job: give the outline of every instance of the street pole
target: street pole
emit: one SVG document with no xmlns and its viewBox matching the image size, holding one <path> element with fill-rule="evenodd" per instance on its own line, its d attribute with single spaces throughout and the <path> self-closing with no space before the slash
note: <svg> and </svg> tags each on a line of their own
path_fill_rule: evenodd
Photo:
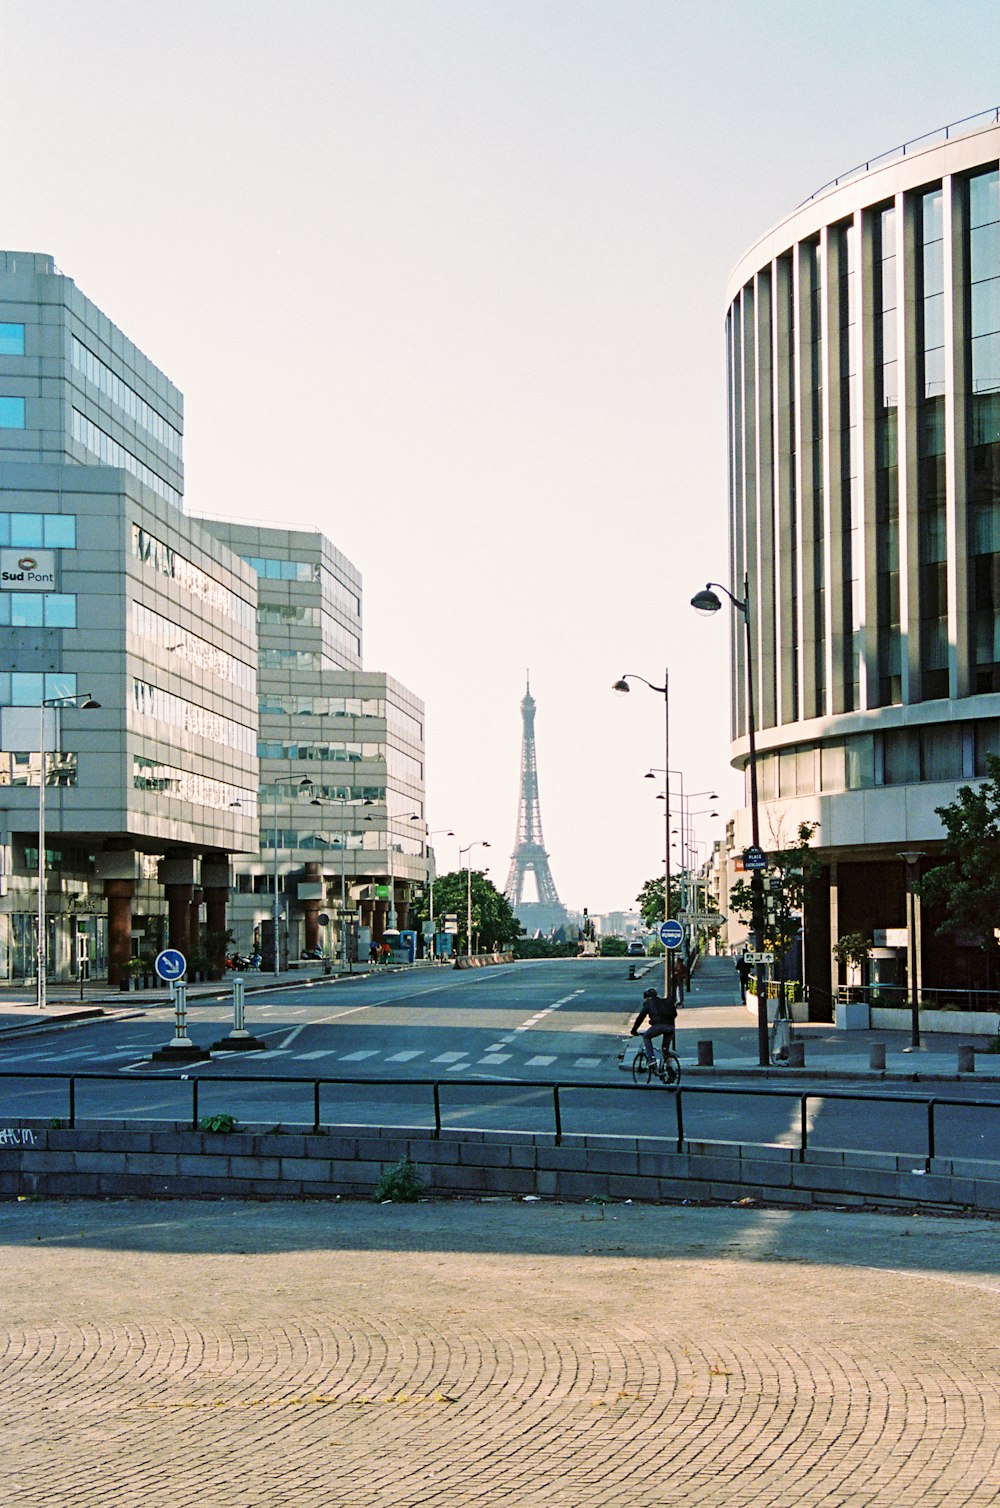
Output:
<svg viewBox="0 0 1000 1508">
<path fill-rule="evenodd" d="M 467 871 L 467 956 L 471 961 L 472 953 L 472 908 L 471 885 L 471 850 L 478 846 L 491 847 L 490 843 L 485 840 L 478 840 L 459 849 L 460 868 L 463 854 L 469 855 L 466 863 Z"/>
<path fill-rule="evenodd" d="M 918 1049 L 921 1045 L 919 1015 L 916 910 L 916 883 L 919 877 L 919 861 L 923 856 L 923 851 L 904 851 L 899 854 L 907 865 L 909 958 L 908 963 L 911 1018 L 911 1046 Z"/>
<path fill-rule="evenodd" d="M 74 706 L 81 710 L 100 710 L 100 705 L 88 692 L 40 699 L 39 734 L 40 768 L 38 812 L 38 891 L 36 969 L 36 1003 L 39 1010 L 46 1009 L 47 970 L 46 865 L 46 810 L 45 803 L 47 746 L 45 713 L 48 709 L 54 712 L 54 723 L 58 716 L 58 710 L 65 706 Z"/>
<path fill-rule="evenodd" d="M 273 836 L 274 845 L 273 878 L 273 897 L 272 920 L 274 939 L 274 973 L 276 978 L 280 973 L 279 911 L 279 895 L 278 891 L 279 869 L 278 846 L 278 785 L 277 778 L 274 789 L 273 816 L 274 829 Z"/>
<path fill-rule="evenodd" d="M 669 672 L 665 666 L 663 686 L 656 686 L 641 676 L 631 673 L 623 675 L 611 688 L 616 692 L 623 695 L 630 692 L 629 680 L 638 679 L 655 693 L 664 696 L 664 755 L 665 759 L 664 776 L 664 827 L 665 831 L 664 852 L 664 885 L 663 922 L 670 920 L 670 781 L 669 754 Z M 671 951 L 664 946 L 664 998 L 670 998 L 670 963 Z"/>
<path fill-rule="evenodd" d="M 745 631 L 748 751 L 750 786 L 752 844 L 755 849 L 760 849 L 752 642 L 752 632 L 748 575 L 745 571 L 742 601 L 720 583 L 710 582 L 691 599 L 691 605 L 704 615 L 718 612 L 723 604 L 711 588 L 716 587 L 728 597 L 735 610 L 743 616 Z M 765 975 L 764 965 L 757 964 L 757 1028 L 759 1065 L 767 1067 L 770 1062 Z M 751 871 L 751 909 L 755 951 L 759 956 L 763 952 L 764 926 L 763 873 L 756 868 Z"/>
</svg>

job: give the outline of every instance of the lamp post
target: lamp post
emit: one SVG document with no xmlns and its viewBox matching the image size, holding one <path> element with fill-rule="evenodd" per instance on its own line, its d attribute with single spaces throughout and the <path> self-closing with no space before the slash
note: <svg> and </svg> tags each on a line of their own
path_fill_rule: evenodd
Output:
<svg viewBox="0 0 1000 1508">
<path fill-rule="evenodd" d="M 340 825 L 341 829 L 337 843 L 329 846 L 339 846 L 341 862 L 340 937 L 341 973 L 347 968 L 346 943 L 346 878 L 345 859 L 347 835 L 344 826 L 344 808 L 350 801 L 350 797 L 336 798 L 322 797 L 312 797 L 310 804 L 317 807 L 330 806 L 339 806 L 341 810 Z M 361 804 L 367 806 L 374 805 L 371 799 L 365 798 Z M 313 783 L 309 780 L 308 787 L 312 788 Z"/>
<path fill-rule="evenodd" d="M 478 846 L 488 848 L 492 846 L 487 840 L 477 840 L 459 849 L 460 868 L 463 854 L 468 854 L 470 857 L 467 861 L 467 957 L 471 959 L 472 955 L 472 905 L 471 888 L 471 850 Z"/>
<path fill-rule="evenodd" d="M 760 847 L 752 650 L 752 638 L 748 574 L 744 573 L 743 598 L 739 599 L 720 583 L 710 582 L 691 599 L 691 604 L 699 613 L 710 615 L 720 611 L 722 604 L 713 587 L 724 593 L 736 611 L 742 615 L 745 629 L 745 645 L 747 704 L 752 841 L 755 850 Z M 766 993 L 761 966 L 757 965 L 757 1017 L 759 1065 L 770 1066 Z M 752 920 L 755 950 L 759 954 L 763 952 L 764 928 L 763 875 L 756 867 L 751 874 Z"/>
<path fill-rule="evenodd" d="M 387 931 L 396 931 L 396 916 L 393 859 L 392 850 L 391 818 L 387 805 L 386 816 L 386 839 L 389 899 L 389 905 L 387 915 Z M 422 820 L 419 813 L 410 813 L 402 820 L 417 821 Z M 374 822 L 374 818 L 370 816 L 364 820 Z M 370 801 L 364 804 L 372 804 Z"/>
<path fill-rule="evenodd" d="M 436 835 L 444 834 L 449 837 L 454 837 L 454 831 L 447 829 L 440 829 L 427 832 L 428 885 L 429 891 L 429 920 L 431 940 L 431 954 L 432 962 L 436 957 L 436 936 L 434 928 L 434 877 L 432 873 L 431 854 L 431 839 Z"/>
<path fill-rule="evenodd" d="M 46 1007 L 47 942 L 46 935 L 46 861 L 45 857 L 46 829 L 45 799 L 47 746 L 45 713 L 48 709 L 56 712 L 64 706 L 73 706 L 81 710 L 98 710 L 101 705 L 88 693 L 42 698 L 39 705 L 39 732 L 40 766 L 38 813 L 38 902 L 36 966 L 36 1001 L 39 1011 Z"/>
<path fill-rule="evenodd" d="M 919 861 L 924 856 L 923 851 L 903 851 L 898 855 L 907 865 L 909 962 L 908 966 L 911 1010 L 911 1046 L 916 1049 L 920 1047 L 916 918 L 916 883 L 919 878 Z"/>
<path fill-rule="evenodd" d="M 664 890 L 663 921 L 670 920 L 670 794 L 669 743 L 669 672 L 665 667 L 663 687 L 657 686 L 640 676 L 633 674 L 623 675 L 611 688 L 619 694 L 628 694 L 630 690 L 629 681 L 633 679 L 639 680 L 655 693 L 663 696 L 664 702 L 664 786 L 663 797 L 665 806 L 664 815 L 665 828 L 664 839 Z M 664 947 L 664 998 L 670 998 L 670 951 Z"/>
<path fill-rule="evenodd" d="M 654 779 L 655 775 L 667 773 L 676 777 L 680 785 L 681 826 L 683 830 L 690 819 L 690 801 L 700 796 L 708 796 L 712 802 L 719 799 L 715 792 L 706 790 L 685 794 L 683 776 L 683 772 L 678 770 L 666 772 L 658 767 L 651 767 L 645 775 L 644 779 Z M 687 909 L 687 868 L 682 856 L 681 874 L 682 892 L 682 910 Z M 656 799 L 667 800 L 662 792 Z M 691 954 L 688 950 L 688 960 Z"/>
</svg>

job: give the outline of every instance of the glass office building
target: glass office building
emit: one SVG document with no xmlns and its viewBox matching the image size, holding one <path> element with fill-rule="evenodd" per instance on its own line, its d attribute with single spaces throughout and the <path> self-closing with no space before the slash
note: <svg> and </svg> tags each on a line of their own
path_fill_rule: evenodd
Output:
<svg viewBox="0 0 1000 1508">
<path fill-rule="evenodd" d="M 904 851 L 922 851 L 925 869 L 941 855 L 943 830 L 935 809 L 955 799 L 958 786 L 984 774 L 986 754 L 1000 751 L 1000 127 L 993 112 L 988 120 L 941 132 L 857 170 L 820 191 L 760 240 L 739 262 L 730 281 L 726 324 L 731 581 L 738 596 L 748 582 L 763 846 L 792 839 L 801 820 L 820 824 L 814 842 L 824 870 L 806 913 L 806 964 L 816 1015 L 826 1015 L 838 981 L 830 946 L 848 931 L 896 938 L 907 925 Z M 986 985 L 987 954 L 971 936 L 938 934 L 936 917 L 917 918 L 923 984 Z M 746 636 L 742 618 L 732 615 L 733 763 L 747 771 Z M 734 825 L 734 849 L 750 842 L 749 798 Z"/>
</svg>

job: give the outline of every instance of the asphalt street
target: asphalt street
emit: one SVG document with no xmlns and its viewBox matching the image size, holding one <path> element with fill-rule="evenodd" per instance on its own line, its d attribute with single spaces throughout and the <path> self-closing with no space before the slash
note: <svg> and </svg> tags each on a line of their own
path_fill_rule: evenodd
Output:
<svg viewBox="0 0 1000 1508">
<path fill-rule="evenodd" d="M 149 1055 L 173 1037 L 173 1017 L 165 1000 L 130 1000 L 121 1013 L 0 1040 L 0 1106 L 9 1118 L 64 1118 L 68 1090 L 59 1076 L 76 1075 L 76 1117 L 186 1119 L 192 1112 L 192 1080 L 198 1079 L 198 1115 L 228 1112 L 244 1123 L 310 1124 L 315 1114 L 314 1081 L 320 1079 L 320 1114 L 323 1124 L 433 1125 L 435 1081 L 444 1124 L 540 1132 L 554 1129 L 552 1082 L 561 1084 L 560 1107 L 564 1131 L 676 1136 L 676 1096 L 658 1084 L 637 1090 L 618 1060 L 621 1050 L 636 1051 L 626 1034 L 646 984 L 659 976 L 628 982 L 622 960 L 571 960 L 466 971 L 451 970 L 378 973 L 247 995 L 247 1026 L 267 1047 L 254 1054 L 216 1054 L 211 1062 L 181 1067 L 152 1065 Z M 804 1112 L 810 1145 L 922 1154 L 927 1143 L 927 1096 L 1000 1103 L 997 1084 L 986 1080 L 935 1085 L 867 1082 L 875 1101 L 851 1098 L 854 1086 L 808 1079 L 753 1081 L 726 1078 L 723 1058 L 734 996 L 727 966 L 706 971 L 712 988 L 694 991 L 679 1019 L 678 1048 L 687 1071 L 682 1104 L 685 1138 L 704 1141 L 798 1142 Z M 1000 1157 L 1000 1109 L 938 1105 L 935 1115 L 937 1150 L 941 1156 Z M 209 1046 L 225 1036 L 233 1023 L 227 1000 L 190 1003 L 187 1032 L 198 1045 Z M 697 1040 L 708 1034 L 720 1039 L 724 1066 L 710 1081 L 691 1072 Z M 802 1090 L 812 1091 L 803 1113 Z"/>
</svg>

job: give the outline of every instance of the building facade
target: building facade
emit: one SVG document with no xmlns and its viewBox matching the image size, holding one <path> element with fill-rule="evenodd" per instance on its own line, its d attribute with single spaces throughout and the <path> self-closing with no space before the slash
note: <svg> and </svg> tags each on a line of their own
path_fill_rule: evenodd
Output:
<svg viewBox="0 0 1000 1508">
<path fill-rule="evenodd" d="M 277 917 L 280 961 L 317 950 L 367 957 L 368 946 L 390 929 L 407 930 L 415 887 L 426 884 L 429 861 L 424 814 L 424 708 L 418 698 L 386 674 L 362 669 L 362 581 L 356 569 L 320 533 L 269 528 L 212 519 L 204 525 L 256 572 L 258 588 L 260 807 L 260 852 L 237 863 L 232 923 L 240 949 L 261 948 L 265 967 L 273 967 L 274 922 Z"/>
<path fill-rule="evenodd" d="M 305 951 L 331 953 L 406 924 L 414 886 L 427 877 L 422 704 L 389 676 L 363 670 L 361 580 L 356 570 L 321 534 L 194 518 L 184 512 L 183 401 L 177 389 L 43 254 L 0 252 L 0 979 L 28 979 L 36 970 L 39 924 L 44 917 L 47 970 L 55 979 L 107 972 L 113 982 L 168 943 L 183 950 L 193 967 L 220 963 L 230 933 L 245 952 L 257 944 L 273 966 L 276 916 L 281 964 Z M 39 820 L 45 812 L 45 861 L 39 866 Z"/>
<path fill-rule="evenodd" d="M 828 186 L 768 233 L 739 262 L 730 281 L 726 327 L 729 411 L 730 577 L 736 597 L 747 587 L 756 720 L 762 846 L 792 842 L 800 821 L 819 824 L 813 843 L 824 870 L 806 912 L 806 968 L 820 1015 L 838 981 L 830 947 L 849 931 L 874 935 L 884 976 L 905 976 L 908 866 L 900 854 L 920 852 L 920 870 L 938 861 L 944 831 L 935 809 L 954 800 L 960 784 L 985 774 L 985 756 L 1000 751 L 1000 127 L 994 116 L 976 128 L 947 132 Z M 916 965 L 925 985 L 989 986 L 987 953 L 972 936 L 938 934 L 935 918 L 918 916 Z M 742 614 L 732 614 L 733 764 L 748 769 L 746 633 Z M 735 851 L 750 843 L 749 800 L 736 819 Z"/>
</svg>

